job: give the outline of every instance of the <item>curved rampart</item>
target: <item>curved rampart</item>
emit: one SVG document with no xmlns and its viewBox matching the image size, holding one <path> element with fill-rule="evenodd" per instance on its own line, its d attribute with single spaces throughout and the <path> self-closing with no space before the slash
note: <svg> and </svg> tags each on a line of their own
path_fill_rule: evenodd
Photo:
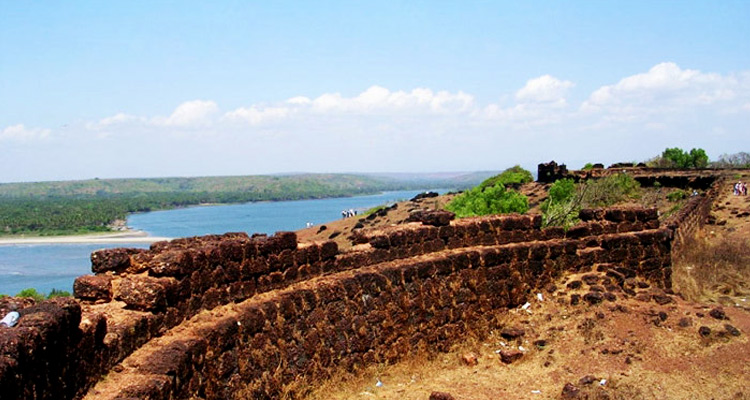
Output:
<svg viewBox="0 0 750 400">
<path fill-rule="evenodd" d="M 117 249 L 92 254 L 92 275 L 76 279 L 74 300 L 57 300 L 22 309 L 23 317 L 16 328 L 0 328 L 0 392 L 16 399 L 97 397 L 101 393 L 114 393 L 113 397 L 184 398 L 191 394 L 207 398 L 251 397 L 264 398 L 299 389 L 302 379 L 321 379 L 340 369 L 353 370 L 372 362 L 392 362 L 412 352 L 442 350 L 466 335 L 482 336 L 497 324 L 497 314 L 524 301 L 533 288 L 540 287 L 565 270 L 578 270 L 599 266 L 617 280 L 635 273 L 662 287 L 670 287 L 672 241 L 702 223 L 713 199 L 710 195 L 691 199 L 683 211 L 660 228 L 656 210 L 611 209 L 582 211 L 582 223 L 566 232 L 557 228 L 541 229 L 539 216 L 497 216 L 453 221 L 444 227 L 410 224 L 368 233 L 360 250 L 341 254 L 333 242 L 301 246 L 293 233 L 282 233 L 269 237 L 234 234 L 185 239 L 155 244 L 150 250 Z M 121 385 L 118 392 L 105 390 L 113 381 Z M 98 382 L 109 372 L 107 381 Z"/>
<path fill-rule="evenodd" d="M 640 274 L 658 282 L 668 279 L 670 240 L 666 230 L 651 230 L 567 239 L 454 249 L 423 256 L 393 261 L 324 276 L 254 297 L 240 304 L 222 307 L 182 327 L 178 333 L 162 337 L 158 345 L 144 349 L 123 364 L 126 369 L 97 389 L 115 398 L 124 397 L 159 399 L 186 398 L 195 393 L 204 398 L 279 398 L 282 393 L 295 394 L 305 388 L 304 382 L 321 380 L 340 370 L 354 371 L 371 363 L 392 363 L 409 354 L 444 350 L 468 335 L 484 337 L 490 329 L 498 326 L 498 316 L 502 310 L 522 304 L 526 300 L 530 290 L 560 274 L 564 270 L 578 270 L 599 264 L 601 270 L 611 270 L 611 277 Z M 114 394 L 107 387 L 120 388 Z"/>
</svg>

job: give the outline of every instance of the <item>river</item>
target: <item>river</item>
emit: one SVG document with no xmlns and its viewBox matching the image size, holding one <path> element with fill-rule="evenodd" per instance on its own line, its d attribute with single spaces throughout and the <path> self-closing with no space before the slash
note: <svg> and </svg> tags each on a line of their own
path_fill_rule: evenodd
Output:
<svg viewBox="0 0 750 400">
<path fill-rule="evenodd" d="M 367 196 L 293 201 L 248 203 L 232 205 L 202 206 L 135 214 L 128 217 L 128 227 L 144 231 L 152 236 L 173 238 L 230 232 L 266 233 L 272 234 L 278 231 L 292 231 L 305 228 L 307 223 L 318 224 L 341 218 L 341 211 L 352 209 L 362 212 L 372 207 L 395 201 L 407 200 L 423 191 L 396 191 Z M 26 288 L 34 288 L 43 293 L 49 293 L 53 288 L 71 292 L 74 279 L 78 276 L 90 273 L 90 253 L 100 248 L 129 247 L 147 248 L 149 244 L 137 243 L 121 243 L 112 245 L 92 244 L 42 244 L 0 245 L 0 294 L 13 295 Z"/>
</svg>

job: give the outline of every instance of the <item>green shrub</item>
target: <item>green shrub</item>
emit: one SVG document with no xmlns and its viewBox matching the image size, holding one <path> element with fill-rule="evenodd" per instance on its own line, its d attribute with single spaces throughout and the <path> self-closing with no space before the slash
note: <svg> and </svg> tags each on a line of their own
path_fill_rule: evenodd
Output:
<svg viewBox="0 0 750 400">
<path fill-rule="evenodd" d="M 482 182 L 478 187 L 483 190 L 486 188 L 493 187 L 499 184 L 504 186 L 513 185 L 519 185 L 534 181 L 533 177 L 530 171 L 524 169 L 518 165 L 516 165 L 503 171 L 502 173 L 489 178 Z"/>
<path fill-rule="evenodd" d="M 24 289 L 17 293 L 15 297 L 28 297 L 32 298 L 38 302 L 42 302 L 45 298 L 43 294 L 39 293 L 36 289 L 32 288 L 26 288 L 28 289 Z"/>
<path fill-rule="evenodd" d="M 669 201 L 674 202 L 687 198 L 687 194 L 685 191 L 681 190 L 676 190 L 671 192 L 666 196 Z"/>
<path fill-rule="evenodd" d="M 385 205 L 378 205 L 380 206 L 373 207 L 365 211 L 362 215 L 364 216 L 368 216 L 379 211 L 386 209 L 388 207 Z"/>
<path fill-rule="evenodd" d="M 548 194 L 551 201 L 560 203 L 568 200 L 572 198 L 576 191 L 576 187 L 575 182 L 571 179 L 566 178 L 555 181 L 550 187 Z"/>
<path fill-rule="evenodd" d="M 55 298 L 58 297 L 69 297 L 71 296 L 70 292 L 53 288 L 47 297 L 49 299 Z"/>
<path fill-rule="evenodd" d="M 542 219 L 542 227 L 555 226 L 559 226 L 565 228 L 566 230 L 574 225 L 579 221 L 578 216 L 580 209 L 580 203 L 574 197 L 562 202 L 552 202 L 547 204 L 543 212 Z"/>
<path fill-rule="evenodd" d="M 455 213 L 458 218 L 484 215 L 510 213 L 514 212 L 521 213 L 528 211 L 528 199 L 524 195 L 512 190 L 506 190 L 503 185 L 499 184 L 494 186 L 482 188 L 481 185 L 463 193 L 452 200 L 445 208 Z"/>
<path fill-rule="evenodd" d="M 567 229 L 578 221 L 578 214 L 581 208 L 606 207 L 628 199 L 638 197 L 640 185 L 628 174 L 616 174 L 599 179 L 587 181 L 578 185 L 569 179 L 557 180 L 550 188 L 548 198 L 541 207 L 543 213 L 542 226 L 561 226 Z"/>
<path fill-rule="evenodd" d="M 589 162 L 584 165 L 582 169 L 585 170 L 592 170 L 594 165 L 592 165 L 594 164 Z"/>
<path fill-rule="evenodd" d="M 577 217 L 580 206 L 580 198 L 576 198 L 577 190 L 577 186 L 573 180 L 568 178 L 555 181 L 550 187 L 548 193 L 548 197 L 540 207 L 543 213 L 543 226 L 561 226 L 567 229 L 577 221 Z"/>
<path fill-rule="evenodd" d="M 598 207 L 607 207 L 630 198 L 637 198 L 639 195 L 640 184 L 634 178 L 627 174 L 621 173 L 622 174 L 611 175 L 600 179 L 586 181 L 581 204 L 583 208 Z"/>
</svg>

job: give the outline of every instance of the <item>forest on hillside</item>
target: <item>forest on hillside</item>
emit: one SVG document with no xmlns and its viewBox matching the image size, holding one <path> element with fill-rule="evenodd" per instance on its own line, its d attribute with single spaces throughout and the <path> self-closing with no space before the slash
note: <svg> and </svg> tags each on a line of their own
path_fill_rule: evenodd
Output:
<svg viewBox="0 0 750 400">
<path fill-rule="evenodd" d="M 471 186 L 483 178 L 483 174 L 469 174 L 448 179 L 416 179 L 402 180 L 384 177 L 348 174 L 301 174 L 295 175 L 134 179 L 96 179 L 81 181 L 20 183 L 0 184 L 0 235 L 62 235 L 109 231 L 113 222 L 119 219 L 125 219 L 129 213 L 168 209 L 201 204 L 223 204 L 259 201 L 277 201 L 341 197 L 370 194 L 391 190 L 425 189 L 440 187 L 461 188 Z"/>
</svg>

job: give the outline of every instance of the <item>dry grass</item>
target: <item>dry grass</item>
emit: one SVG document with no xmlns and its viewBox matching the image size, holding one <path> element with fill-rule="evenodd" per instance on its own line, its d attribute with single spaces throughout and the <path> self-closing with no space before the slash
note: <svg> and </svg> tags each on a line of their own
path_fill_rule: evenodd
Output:
<svg viewBox="0 0 750 400">
<path fill-rule="evenodd" d="M 673 269 L 673 283 L 682 295 L 691 301 L 708 300 L 714 300 L 716 296 L 742 296 L 750 292 L 750 241 L 744 237 L 732 236 L 724 236 L 712 240 L 699 236 L 694 238 L 687 239 L 674 262 Z"/>
</svg>

